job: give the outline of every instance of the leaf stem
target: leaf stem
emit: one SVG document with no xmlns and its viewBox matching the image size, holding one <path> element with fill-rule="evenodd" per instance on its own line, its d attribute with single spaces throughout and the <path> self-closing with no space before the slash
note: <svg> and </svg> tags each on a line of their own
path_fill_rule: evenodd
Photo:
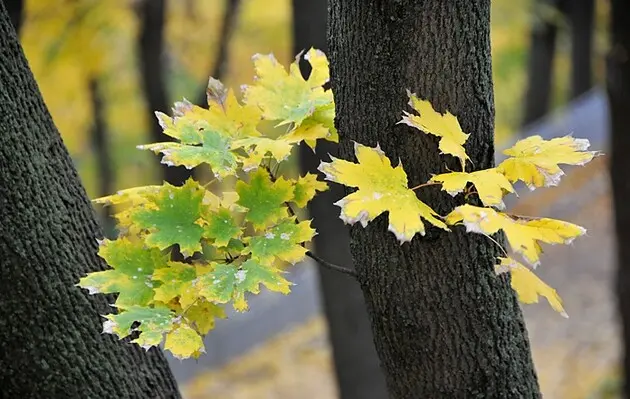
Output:
<svg viewBox="0 0 630 399">
<path fill-rule="evenodd" d="M 423 187 L 435 185 L 439 185 L 443 183 L 435 182 L 426 182 L 428 183 L 424 183 L 411 188 L 409 189 L 413 191 L 414 191 L 418 189 Z"/>
<path fill-rule="evenodd" d="M 331 263 L 322 259 L 310 251 L 306 251 L 306 255 L 314 260 L 319 264 L 331 270 L 339 272 L 350 276 L 356 279 L 357 278 L 357 274 L 355 270 L 342 266 Z"/>
<path fill-rule="evenodd" d="M 501 244 L 494 239 L 489 235 L 485 234 L 482 235 L 484 235 L 498 246 L 501 250 L 505 256 L 505 257 L 509 257 L 508 253 L 506 251 Z"/>
</svg>

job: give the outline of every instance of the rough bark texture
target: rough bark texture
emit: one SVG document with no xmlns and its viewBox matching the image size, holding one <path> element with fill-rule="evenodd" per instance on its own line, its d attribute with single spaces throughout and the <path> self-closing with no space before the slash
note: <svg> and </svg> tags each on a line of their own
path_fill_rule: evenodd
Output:
<svg viewBox="0 0 630 399">
<path fill-rule="evenodd" d="M 226 75 L 228 71 L 229 59 L 229 47 L 231 39 L 236 27 L 236 22 L 240 4 L 240 0 L 227 0 L 226 7 L 221 28 L 219 39 L 219 44 L 213 68 L 209 76 L 219 80 L 223 79 Z M 207 103 L 206 86 L 205 83 L 194 104 L 205 107 Z"/>
<path fill-rule="evenodd" d="M 492 269 L 500 250 L 484 236 L 466 233 L 459 227 L 448 233 L 429 227 L 427 234 L 401 246 L 387 229 L 387 215 L 382 215 L 363 229 L 358 223 L 351 230 L 351 251 L 370 315 L 376 347 L 384 369 L 391 398 L 539 398 L 540 394 L 522 314 L 506 277 L 496 277 Z M 371 146 L 379 145 L 394 163 L 400 159 L 406 170 L 411 187 L 424 182 L 434 173 L 445 172 L 443 157 L 439 157 L 436 138 L 398 124 L 403 110 L 409 110 L 406 88 L 429 100 L 440 111 L 449 110 L 457 116 L 464 131 L 470 134 L 466 148 L 476 170 L 493 165 L 493 135 L 494 113 L 490 50 L 490 0 L 427 0 L 423 1 L 333 0 L 330 7 L 328 36 L 333 90 L 337 106 L 337 124 L 341 139 L 340 154 L 343 159 L 354 159 L 352 140 Z M 461 198 L 453 199 L 433 186 L 422 190 L 419 196 L 441 214 L 446 214 Z M 457 170 L 457 163 L 449 159 L 450 170 Z"/>
<path fill-rule="evenodd" d="M 3 5 L 0 3 L 0 221 L 0 353 L 0 398 L 180 398 L 176 384 L 161 352 L 156 348 L 146 353 L 136 345 L 121 343 L 109 334 L 102 335 L 102 314 L 112 311 L 103 295 L 91 296 L 74 285 L 88 272 L 104 269 L 105 265 L 97 255 L 97 238 L 102 236 L 94 217 L 94 212 L 69 156 L 47 110 Z"/>
<path fill-rule="evenodd" d="M 3 0 L 10 19 L 12 25 L 19 36 L 23 20 L 24 0 Z"/>
<path fill-rule="evenodd" d="M 594 0 L 571 0 L 568 9 L 571 26 L 571 45 L 572 43 L 571 58 L 572 71 L 571 77 L 570 98 L 576 98 L 590 89 L 593 83 L 592 60 L 592 51 L 594 15 Z"/>
<path fill-rule="evenodd" d="M 147 108 L 147 115 L 150 125 L 150 139 L 154 142 L 172 141 L 172 138 L 164 134 L 154 114 L 155 110 L 170 114 L 170 107 L 167 94 L 166 81 L 164 74 L 164 55 L 165 0 L 140 0 L 138 4 L 138 11 L 140 22 L 139 45 L 139 52 L 142 82 Z M 184 167 L 170 167 L 160 163 L 164 180 L 174 185 L 181 185 L 191 176 L 192 172 Z"/>
<path fill-rule="evenodd" d="M 528 61 L 528 80 L 525 98 L 525 105 L 522 126 L 526 126 L 530 123 L 535 121 L 545 115 L 549 109 L 552 90 L 553 78 L 553 62 L 555 53 L 556 39 L 558 29 L 554 21 L 543 21 L 532 26 L 530 51 Z M 561 0 L 535 0 L 548 6 L 555 7 L 560 7 Z"/>
<path fill-rule="evenodd" d="M 363 296 L 359 284 L 348 276 L 320 267 L 319 271 L 321 292 L 336 373 L 338 391 L 341 399 L 381 399 L 387 397 L 386 385 L 374 344 Z M 352 258 L 350 254 L 348 230 L 339 218 L 339 208 L 332 204 L 344 195 L 342 187 L 335 185 L 328 191 L 317 195 L 309 204 L 309 213 L 313 221 L 313 226 L 319 233 L 314 239 L 315 253 L 320 257 L 335 264 L 352 267 Z M 313 47 L 326 51 L 327 0 L 293 0 L 293 54 Z M 317 168 L 322 158 L 329 162 L 328 154 L 337 156 L 337 145 L 319 140 L 316 155 L 306 144 L 300 147 L 300 166 L 302 171 L 318 174 Z M 310 65 L 304 61 L 301 65 L 304 76 L 310 75 Z"/>
<path fill-rule="evenodd" d="M 90 83 L 89 87 L 93 111 L 93 125 L 91 131 L 92 144 L 95 151 L 98 174 L 98 196 L 100 197 L 112 194 L 114 191 L 114 175 L 112 167 L 110 152 L 110 145 L 108 137 L 104 112 L 104 105 L 98 81 L 94 78 Z M 111 207 L 101 207 L 103 208 L 100 212 L 100 219 L 105 235 L 109 238 L 113 238 L 114 233 L 115 223 L 111 215 Z"/>
<path fill-rule="evenodd" d="M 607 62 L 607 86 L 611 116 L 611 161 L 610 166 L 615 214 L 615 223 L 617 238 L 618 275 L 616 281 L 619 311 L 621 316 L 624 347 L 623 363 L 624 367 L 624 397 L 630 397 L 630 245 L 630 206 L 628 202 L 630 195 L 630 181 L 627 176 L 630 168 L 630 159 L 627 154 L 630 147 L 630 5 L 627 0 L 612 0 L 611 5 L 611 48 Z"/>
</svg>

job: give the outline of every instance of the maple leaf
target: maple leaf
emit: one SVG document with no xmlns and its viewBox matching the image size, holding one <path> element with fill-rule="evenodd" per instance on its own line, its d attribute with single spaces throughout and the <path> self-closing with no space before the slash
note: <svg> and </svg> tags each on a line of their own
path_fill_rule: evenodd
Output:
<svg viewBox="0 0 630 399">
<path fill-rule="evenodd" d="M 206 334 L 215 327 L 215 322 L 216 318 L 220 318 L 224 319 L 227 317 L 224 309 L 220 305 L 209 302 L 202 298 L 200 298 L 186 310 L 185 317 L 196 329 L 201 334 Z"/>
<path fill-rule="evenodd" d="M 551 244 L 568 244 L 586 232 L 584 228 L 564 221 L 546 218 L 526 218 L 506 215 L 489 208 L 478 207 L 466 204 L 455 208 L 446 218 L 447 224 L 452 225 L 462 222 L 468 231 L 488 235 L 496 234 L 500 229 L 504 231 L 512 249 L 517 253 L 521 254 L 527 262 L 535 266 L 540 263 L 539 256 L 542 252 L 540 242 Z"/>
<path fill-rule="evenodd" d="M 528 268 L 513 259 L 500 257 L 500 264 L 495 267 L 497 274 L 508 272 L 511 274 L 511 286 L 516 291 L 519 301 L 527 304 L 538 303 L 538 299 L 539 295 L 545 297 L 553 309 L 558 312 L 564 317 L 569 318 L 563 307 L 561 299 L 556 290 L 550 287 L 539 278 Z"/>
<path fill-rule="evenodd" d="M 201 251 L 200 240 L 204 230 L 197 222 L 201 216 L 201 208 L 205 190 L 195 180 L 189 179 L 182 187 L 176 187 L 166 183 L 161 191 L 150 199 L 157 209 L 138 209 L 131 216 L 132 220 L 139 226 L 150 231 L 145 240 L 146 244 L 160 249 L 164 249 L 178 243 L 183 255 L 190 255 L 196 251 Z"/>
<path fill-rule="evenodd" d="M 420 99 L 413 93 L 407 90 L 407 94 L 410 100 L 409 105 L 420 114 L 419 116 L 403 111 L 405 115 L 399 123 L 402 123 L 420 130 L 428 134 L 431 134 L 440 138 L 439 144 L 439 148 L 442 153 L 452 155 L 460 159 L 463 172 L 465 169 L 465 162 L 469 159 L 463 146 L 469 136 L 463 132 L 456 117 L 447 111 L 443 114 L 436 111 L 429 101 Z"/>
<path fill-rule="evenodd" d="M 236 191 L 239 195 L 238 204 L 248 209 L 245 219 L 253 224 L 254 228 L 259 229 L 264 228 L 282 218 L 287 216 L 287 211 L 284 203 L 291 200 L 293 196 L 293 188 L 291 183 L 283 178 L 279 178 L 273 183 L 267 171 L 260 169 L 252 173 L 249 184 L 239 180 L 236 184 Z"/>
<path fill-rule="evenodd" d="M 295 203 L 298 207 L 303 208 L 308 204 L 308 202 L 314 198 L 316 191 L 321 192 L 325 191 L 329 189 L 327 183 L 317 180 L 317 176 L 308 172 L 305 176 L 299 178 L 294 182 L 293 197 L 291 201 Z"/>
<path fill-rule="evenodd" d="M 90 294 L 101 293 L 119 293 L 116 303 L 117 308 L 125 308 L 135 305 L 146 306 L 153 300 L 154 292 L 151 276 L 155 271 L 167 266 L 167 256 L 154 248 L 146 248 L 141 241 L 132 241 L 127 238 L 122 238 L 112 241 L 106 240 L 100 245 L 99 254 L 113 269 L 91 273 L 81 279 L 77 285 L 88 290 Z"/>
<path fill-rule="evenodd" d="M 297 141 L 289 141 L 285 140 L 281 137 L 275 139 L 264 137 L 252 137 L 236 140 L 232 144 L 232 149 L 243 148 L 246 150 L 250 159 L 240 160 L 247 164 L 253 164 L 257 167 L 265 156 L 269 153 L 277 162 L 281 162 L 287 159 L 291 153 L 293 147 L 296 145 Z M 251 147 L 255 147 L 252 151 Z"/>
<path fill-rule="evenodd" d="M 325 174 L 327 180 L 358 188 L 357 191 L 334 203 L 341 208 L 340 218 L 347 224 L 361 223 L 363 227 L 385 211 L 389 211 L 389 223 L 388 230 L 395 234 L 400 242 L 410 241 L 416 233 L 425 234 L 423 219 L 438 227 L 448 231 L 447 227 L 441 220 L 437 219 L 437 214 L 427 205 L 418 199 L 414 191 L 408 188 L 407 176 L 401 164 L 392 169 L 390 161 L 379 147 L 372 148 L 356 143 L 354 148 L 358 163 L 354 163 L 332 157 L 332 163 L 322 162 L 318 169 Z"/>
<path fill-rule="evenodd" d="M 285 141 L 298 143 L 304 140 L 310 148 L 314 150 L 317 139 L 324 139 L 333 142 L 338 142 L 338 134 L 334 125 L 335 113 L 335 106 L 332 102 L 330 105 L 320 107 L 315 110 L 312 115 L 305 119 L 303 122 L 288 133 L 282 136 Z"/>
<path fill-rule="evenodd" d="M 299 125 L 308 117 L 312 115 L 318 108 L 330 105 L 334 101 L 331 90 L 326 91 L 321 87 L 328 79 L 328 63 L 323 53 L 317 50 L 311 49 L 305 57 L 313 68 L 309 80 L 304 80 L 301 74 L 299 66 L 299 56 L 290 66 L 288 74 L 282 65 L 278 63 L 274 56 L 257 54 L 253 57 L 256 74 L 256 81 L 254 85 L 245 87 L 244 94 L 245 103 L 258 105 L 262 109 L 264 118 L 271 120 L 279 120 L 281 125 L 292 123 Z"/>
<path fill-rule="evenodd" d="M 511 182 L 521 180 L 532 190 L 538 187 L 556 186 L 564 174 L 558 164 L 583 165 L 592 160 L 594 156 L 598 155 L 598 151 L 586 151 L 590 144 L 587 139 L 578 139 L 568 136 L 546 140 L 537 135 L 520 140 L 512 147 L 502 152 L 509 157 L 496 167 Z"/>
<path fill-rule="evenodd" d="M 206 223 L 202 237 L 212 239 L 215 246 L 227 246 L 231 239 L 237 239 L 241 236 L 242 232 L 240 225 L 236 222 L 232 213 L 229 209 L 222 207 L 216 210 L 208 211 L 204 212 L 203 218 Z"/>
<path fill-rule="evenodd" d="M 197 291 L 194 287 L 193 282 L 197 277 L 196 268 L 188 264 L 177 262 L 168 262 L 168 267 L 161 268 L 155 271 L 153 275 L 153 280 L 161 282 L 160 286 L 155 288 L 155 293 L 154 300 L 166 303 L 170 302 L 173 298 L 179 298 L 179 302 L 182 308 L 186 308 L 196 301 L 198 295 Z"/>
<path fill-rule="evenodd" d="M 147 202 L 146 195 L 149 194 L 156 194 L 161 190 L 162 186 L 154 185 L 150 185 L 151 186 L 133 187 L 128 189 L 120 190 L 115 194 L 110 195 L 93 199 L 92 202 L 103 205 L 117 205 L 129 203 L 136 206 Z"/>
<path fill-rule="evenodd" d="M 175 319 L 175 314 L 168 308 L 161 306 L 151 307 L 135 306 L 131 306 L 117 314 L 110 314 L 103 316 L 106 320 L 103 324 L 103 333 L 115 334 L 121 339 L 125 338 L 134 331 L 140 331 L 139 337 L 132 341 L 147 350 L 151 347 L 159 345 L 162 342 L 164 334 L 171 330 Z M 140 323 L 139 326 L 132 328 L 135 323 Z"/>
<path fill-rule="evenodd" d="M 315 230 L 310 227 L 310 221 L 304 221 L 297 224 L 295 217 L 283 221 L 270 229 L 266 230 L 264 235 L 254 236 L 249 239 L 249 246 L 244 249 L 243 254 L 251 253 L 252 258 L 264 265 L 272 266 L 276 257 L 284 261 L 294 264 L 304 259 L 307 249 L 299 244 L 310 241 L 315 234 Z"/>
<path fill-rule="evenodd" d="M 189 358 L 200 352 L 205 352 L 205 350 L 201 336 L 192 328 L 189 325 L 182 323 L 166 334 L 164 346 L 164 350 L 170 350 L 176 358 L 181 359 Z"/>
<path fill-rule="evenodd" d="M 201 286 L 200 295 L 204 297 L 209 301 L 219 303 L 226 303 L 233 299 L 233 308 L 238 311 L 245 311 L 249 308 L 245 298 L 245 292 L 250 292 L 257 295 L 260 291 L 260 283 L 272 291 L 287 294 L 290 292 L 290 285 L 292 284 L 282 277 L 282 271 L 271 266 L 266 266 L 250 258 L 239 266 L 233 263 L 229 264 L 214 264 L 214 270 L 199 277 L 198 286 Z"/>
<path fill-rule="evenodd" d="M 454 172 L 441 174 L 433 176 L 429 181 L 432 182 L 438 182 L 442 184 L 442 190 L 447 192 L 453 196 L 464 191 L 467 183 L 472 183 L 475 187 L 478 195 L 483 204 L 487 206 L 496 206 L 501 209 L 505 208 L 503 200 L 504 192 L 514 193 L 514 189 L 506 177 L 495 168 L 491 168 L 470 173 L 462 172 Z"/>
</svg>

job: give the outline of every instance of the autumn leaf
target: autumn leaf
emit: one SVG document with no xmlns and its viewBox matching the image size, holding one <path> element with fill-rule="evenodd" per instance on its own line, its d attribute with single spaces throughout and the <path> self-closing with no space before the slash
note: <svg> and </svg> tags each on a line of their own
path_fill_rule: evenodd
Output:
<svg viewBox="0 0 630 399">
<path fill-rule="evenodd" d="M 224 319 L 227 317 L 225 311 L 221 305 L 212 303 L 200 297 L 194 304 L 187 308 L 185 315 L 186 319 L 193 325 L 200 334 L 206 334 L 215 327 L 216 318 Z"/>
<path fill-rule="evenodd" d="M 177 326 L 166 334 L 164 348 L 166 350 L 170 350 L 177 359 L 184 359 L 192 357 L 195 353 L 205 352 L 203 341 L 200 335 L 188 325 L 182 323 Z"/>
<path fill-rule="evenodd" d="M 508 272 L 511 274 L 511 286 L 516 291 L 519 301 L 527 304 L 538 303 L 539 295 L 545 297 L 553 309 L 558 312 L 564 317 L 569 318 L 563 307 L 561 299 L 556 290 L 549 286 L 540 279 L 528 268 L 513 259 L 500 257 L 500 264 L 495 267 L 497 274 Z"/>
<path fill-rule="evenodd" d="M 244 249 L 243 253 L 247 254 L 251 253 L 252 258 L 264 265 L 272 266 L 276 258 L 294 264 L 304 259 L 307 249 L 300 244 L 310 241 L 315 234 L 315 230 L 310 227 L 310 221 L 304 221 L 297 224 L 294 217 L 283 221 L 270 229 L 266 230 L 264 234 L 248 238 L 249 246 Z"/>
<path fill-rule="evenodd" d="M 286 206 L 283 206 L 284 203 L 291 200 L 293 196 L 293 188 L 291 183 L 283 178 L 279 178 L 274 182 L 272 182 L 268 172 L 262 169 L 260 169 L 252 173 L 249 184 L 239 180 L 236 184 L 236 191 L 239 195 L 238 204 L 248 209 L 246 216 L 246 220 L 251 222 L 255 229 L 261 229 L 266 227 L 280 219 L 287 216 Z"/>
<path fill-rule="evenodd" d="M 329 189 L 327 183 L 317 180 L 317 176 L 308 172 L 305 176 L 299 178 L 294 182 L 293 197 L 291 201 L 295 203 L 299 208 L 305 208 L 309 201 L 313 199 L 316 193 L 325 191 Z"/>
<path fill-rule="evenodd" d="M 442 190 L 447 192 L 453 196 L 464 191 L 466 184 L 470 182 L 475 186 L 477 195 L 485 206 L 496 206 L 502 209 L 505 207 L 503 200 L 504 193 L 508 192 L 512 193 L 514 190 L 511 184 L 502 173 L 495 168 L 491 168 L 470 173 L 462 172 L 455 172 L 440 174 L 433 177 L 428 181 L 442 183 Z"/>
<path fill-rule="evenodd" d="M 199 277 L 197 284 L 200 288 L 200 295 L 204 297 L 209 301 L 219 303 L 226 303 L 233 299 L 233 308 L 238 311 L 244 311 L 248 310 L 248 305 L 245 298 L 246 291 L 255 294 L 260 294 L 260 283 L 271 291 L 289 294 L 291 283 L 282 277 L 282 271 L 273 267 L 263 265 L 252 259 L 250 259 L 239 265 L 233 263 L 229 264 L 214 264 L 214 270 Z"/>
<path fill-rule="evenodd" d="M 490 208 L 478 207 L 466 204 L 455 208 L 446 218 L 447 224 L 452 225 L 462 223 L 468 232 L 473 232 L 488 235 L 496 234 L 500 229 L 504 231 L 512 249 L 523 256 L 526 261 L 534 266 L 540 263 L 539 257 L 542 252 L 541 242 L 552 244 L 568 244 L 586 232 L 584 228 L 564 221 L 546 218 L 528 218 L 513 216 L 498 212 Z"/>
<path fill-rule="evenodd" d="M 205 190 L 194 180 L 190 179 L 183 186 L 179 187 L 172 186 L 166 183 L 161 191 L 151 199 L 156 209 L 138 209 L 131 216 L 134 223 L 149 231 L 145 241 L 148 245 L 163 249 L 179 243 L 180 251 L 185 255 L 190 255 L 196 251 L 201 251 L 200 240 L 204 230 L 197 222 L 201 216 L 201 208 Z"/>
<path fill-rule="evenodd" d="M 226 246 L 231 239 L 237 239 L 241 236 L 242 232 L 240 225 L 235 219 L 233 213 L 227 208 L 222 207 L 216 210 L 207 210 L 203 215 L 203 220 L 205 221 L 205 225 L 203 228 L 203 237 L 213 240 L 214 245 L 219 246 Z"/>
<path fill-rule="evenodd" d="M 361 223 L 363 227 L 382 213 L 389 211 L 389 223 L 388 230 L 395 234 L 400 242 L 410 241 L 416 233 L 425 234 L 423 219 L 440 228 L 448 230 L 447 226 L 437 218 L 437 214 L 427 205 L 418 199 L 414 191 L 408 188 L 407 176 L 401 165 L 392 168 L 390 161 L 378 145 L 375 149 L 356 143 L 354 148 L 358 163 L 354 163 L 332 157 L 332 162 L 328 163 L 322 162 L 318 169 L 325 174 L 327 180 L 353 187 L 358 187 L 357 191 L 334 203 L 341 208 L 340 218 L 347 224 Z"/>
<path fill-rule="evenodd" d="M 166 303 L 170 302 L 173 298 L 179 298 L 179 302 L 182 308 L 186 308 L 192 304 L 198 298 L 198 293 L 193 284 L 193 282 L 197 276 L 196 269 L 194 266 L 179 262 L 168 262 L 168 267 L 160 268 L 154 272 L 152 279 L 160 282 L 159 286 L 154 289 L 155 293 L 154 300 Z"/>
<path fill-rule="evenodd" d="M 594 156 L 599 154 L 595 151 L 586 151 L 590 144 L 587 139 L 578 139 L 568 136 L 546 140 L 537 135 L 520 140 L 512 147 L 502 152 L 509 157 L 496 167 L 511 182 L 521 180 L 532 190 L 538 187 L 556 186 L 564 174 L 558 164 L 583 165 L 592 160 Z"/>
<path fill-rule="evenodd" d="M 115 334 L 121 339 L 125 338 L 134 331 L 140 331 L 139 337 L 132 341 L 147 350 L 153 346 L 159 345 L 162 341 L 165 333 L 169 332 L 172 328 L 175 319 L 175 315 L 170 309 L 160 306 L 152 307 L 134 306 L 129 307 L 117 314 L 110 314 L 103 316 L 106 320 L 103 324 L 103 333 Z M 137 322 L 139 326 L 131 328 Z"/>
<path fill-rule="evenodd" d="M 447 111 L 443 114 L 436 111 L 429 101 L 420 99 L 413 93 L 407 90 L 407 94 L 410 100 L 409 105 L 421 115 L 412 114 L 403 110 L 405 115 L 399 123 L 405 124 L 420 130 L 428 134 L 431 134 L 440 138 L 439 144 L 439 148 L 442 153 L 452 155 L 460 159 L 463 172 L 465 169 L 465 162 L 469 159 L 463 146 L 469 136 L 463 132 L 456 117 Z"/>
<path fill-rule="evenodd" d="M 245 159 L 240 161 L 248 165 L 251 164 L 257 167 L 265 156 L 269 155 L 278 162 L 282 162 L 288 158 L 297 141 L 289 141 L 285 140 L 281 137 L 275 139 L 264 137 L 251 137 L 238 140 L 232 141 L 232 149 L 244 148 L 251 159 Z"/>
<path fill-rule="evenodd" d="M 134 305 L 146 306 L 153 300 L 154 294 L 153 283 L 151 277 L 154 272 L 167 266 L 167 256 L 154 248 L 146 248 L 141 241 L 132 241 L 127 238 L 121 238 L 113 241 L 106 240 L 100 245 L 99 254 L 113 269 L 91 273 L 81 279 L 77 285 L 88 290 L 89 294 L 102 293 L 119 293 L 116 303 L 117 308 L 127 308 Z"/>
</svg>

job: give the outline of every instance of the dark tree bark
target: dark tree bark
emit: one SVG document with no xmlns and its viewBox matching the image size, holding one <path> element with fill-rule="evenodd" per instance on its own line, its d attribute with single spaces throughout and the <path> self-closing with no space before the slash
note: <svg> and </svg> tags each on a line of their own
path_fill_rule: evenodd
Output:
<svg viewBox="0 0 630 399">
<path fill-rule="evenodd" d="M 101 295 L 89 296 L 75 285 L 85 273 L 105 269 L 104 262 L 97 255 L 97 237 L 102 237 L 91 206 L 68 153 L 45 105 L 10 22 L 4 6 L 0 2 L 0 221 L 0 373 L 0 398 L 179 398 L 176 383 L 160 350 L 152 349 L 146 352 L 137 346 L 120 342 L 111 335 L 102 333 L 102 315 L 113 310 L 106 304 L 113 299 Z"/>
<path fill-rule="evenodd" d="M 223 79 L 226 75 L 228 71 L 229 57 L 229 46 L 232 37 L 235 30 L 240 2 L 240 0 L 227 0 L 224 16 L 219 38 L 219 45 L 217 49 L 217 57 L 216 55 L 214 66 L 210 75 L 212 77 L 219 80 Z M 207 105 L 206 86 L 205 83 L 194 104 L 201 106 Z"/>
<path fill-rule="evenodd" d="M 537 120 L 546 114 L 549 109 L 552 90 L 553 78 L 553 63 L 555 52 L 558 27 L 553 21 L 548 21 L 544 19 L 532 26 L 530 51 L 528 59 L 528 80 L 525 98 L 525 108 L 522 123 L 523 127 Z M 547 6 L 561 8 L 563 5 L 561 0 L 536 0 L 535 3 L 537 2 Z"/>
<path fill-rule="evenodd" d="M 568 10 L 571 27 L 571 59 L 572 71 L 571 76 L 570 99 L 576 98 L 590 89 L 593 83 L 592 78 L 592 52 L 594 13 L 594 0 L 571 0 L 568 6 Z"/>
<path fill-rule="evenodd" d="M 98 197 L 109 195 L 114 192 L 114 175 L 112 167 L 110 151 L 110 145 L 108 137 L 104 112 L 104 105 L 98 81 L 94 79 L 90 81 L 89 88 L 93 111 L 93 125 L 91 130 L 92 144 L 95 151 L 98 174 Z M 104 207 L 99 214 L 106 237 L 113 238 L 114 235 L 115 223 L 111 215 L 111 207 Z"/>
<path fill-rule="evenodd" d="M 427 234 L 401 246 L 387 228 L 387 215 L 382 215 L 363 229 L 359 223 L 351 228 L 351 251 L 367 305 L 377 350 L 384 369 L 391 398 L 541 398 L 522 313 L 506 276 L 498 277 L 494 274 L 495 257 L 501 254 L 496 245 L 481 235 L 467 233 L 459 226 L 450 233 L 429 227 Z M 429 100 L 440 111 L 449 110 L 457 116 L 464 131 L 470 134 L 466 148 L 476 170 L 493 166 L 494 152 L 493 141 L 494 107 L 490 49 L 490 0 L 402 0 L 394 2 L 375 0 L 331 0 L 328 39 L 331 62 L 332 88 L 335 94 L 341 158 L 354 160 L 352 140 L 374 147 L 378 143 L 394 164 L 400 159 L 408 174 L 410 187 L 425 182 L 432 174 L 446 171 L 435 138 L 398 123 L 407 106 L 406 88 Z M 420 191 L 421 198 L 443 215 L 462 202 L 460 197 L 453 199 L 433 186 Z M 450 170 L 457 170 L 455 160 L 449 160 Z"/>
<path fill-rule="evenodd" d="M 164 58 L 165 0 L 142 0 L 137 4 L 140 21 L 139 48 L 139 59 L 141 70 L 142 85 L 147 107 L 147 117 L 150 123 L 151 131 L 150 139 L 155 142 L 173 141 L 170 137 L 164 134 L 154 114 L 155 110 L 169 114 L 170 108 L 167 93 L 166 80 L 164 74 Z M 184 167 L 170 167 L 164 164 L 160 164 L 164 180 L 174 185 L 182 185 L 193 173 Z"/>
<path fill-rule="evenodd" d="M 24 4 L 24 0 L 3 0 L 10 19 L 11 23 L 19 37 L 21 28 L 23 21 Z"/>
<path fill-rule="evenodd" d="M 630 3 L 625 0 L 611 0 L 611 48 L 607 61 L 607 87 L 610 111 L 611 146 L 611 155 L 610 168 L 615 216 L 615 223 L 617 238 L 617 250 L 618 272 L 616 283 L 619 313 L 622 323 L 622 331 L 624 346 L 623 364 L 624 398 L 630 397 L 630 245 L 630 206 L 628 202 L 630 195 L 630 182 L 627 176 L 630 165 L 630 160 L 627 153 L 630 148 Z"/>
<path fill-rule="evenodd" d="M 373 342 L 373 339 L 362 293 L 356 281 L 335 271 L 320 267 L 319 271 L 322 299 L 331 344 L 339 394 L 341 399 L 381 399 L 387 397 L 386 385 Z M 339 218 L 339 208 L 334 205 L 335 200 L 343 196 L 343 189 L 335 184 L 329 191 L 317 195 L 309 204 L 308 210 L 313 220 L 313 225 L 319 233 L 313 240 L 315 248 L 314 252 L 320 257 L 335 264 L 350 266 L 353 262 L 349 251 L 349 238 L 347 229 Z M 293 0 L 293 54 L 313 47 L 326 51 L 327 0 Z M 302 171 L 318 174 L 317 169 L 323 156 L 328 161 L 326 154 L 337 155 L 337 145 L 319 140 L 316 155 L 306 144 L 300 147 L 300 167 Z M 305 77 L 310 74 L 310 64 L 303 62 L 300 66 Z"/>
</svg>

